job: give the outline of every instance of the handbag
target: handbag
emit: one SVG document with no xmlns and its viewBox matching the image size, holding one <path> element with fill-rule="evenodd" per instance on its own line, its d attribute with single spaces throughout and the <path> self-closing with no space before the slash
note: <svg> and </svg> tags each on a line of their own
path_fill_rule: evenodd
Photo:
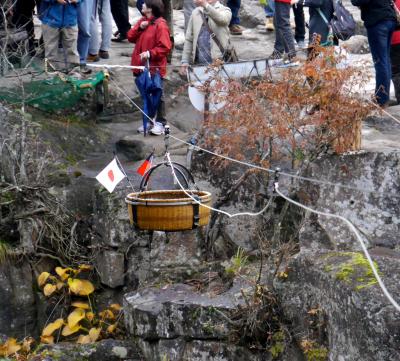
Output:
<svg viewBox="0 0 400 361">
<path fill-rule="evenodd" d="M 210 34 L 210 38 L 213 39 L 213 40 L 218 47 L 223 56 L 222 58 L 224 62 L 236 62 L 239 60 L 236 52 L 233 46 L 231 44 L 229 39 L 228 43 L 229 47 L 226 49 L 224 48 L 214 32 L 211 29 L 203 13 L 201 12 L 203 23 L 206 28 Z"/>
</svg>

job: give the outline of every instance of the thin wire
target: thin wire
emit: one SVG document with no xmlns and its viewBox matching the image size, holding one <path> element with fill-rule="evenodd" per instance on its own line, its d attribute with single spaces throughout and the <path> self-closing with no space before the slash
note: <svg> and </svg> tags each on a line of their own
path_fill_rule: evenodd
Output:
<svg viewBox="0 0 400 361">
<path fill-rule="evenodd" d="M 380 276 L 375 266 L 364 242 L 361 236 L 356 228 L 349 220 L 342 216 L 325 212 L 318 211 L 300 203 L 291 199 L 283 194 L 279 189 L 279 184 L 277 181 L 274 185 L 276 193 L 289 202 L 299 207 L 316 214 L 322 216 L 329 218 L 333 218 L 338 219 L 346 223 L 350 230 L 355 234 L 367 259 L 378 283 L 384 294 L 391 304 L 400 312 L 400 305 L 396 302 L 387 289 Z"/>
<path fill-rule="evenodd" d="M 329 186 L 334 187 L 356 191 L 364 193 L 375 194 L 379 194 L 387 196 L 391 196 L 393 198 L 399 198 L 399 195 L 394 193 L 382 192 L 370 189 L 361 189 L 357 187 L 350 186 L 339 183 L 334 183 L 329 181 L 312 178 L 281 171 L 280 174 L 287 177 L 299 180 L 305 181 L 316 184 L 320 184 Z M 191 147 L 197 151 L 201 151 L 232 162 L 246 166 L 252 168 L 260 170 L 265 171 L 271 174 L 275 173 L 275 170 L 257 165 L 255 164 L 243 161 L 205 149 L 176 137 L 170 134 L 170 137 L 175 140 Z M 123 95 L 144 115 L 149 119 L 153 121 L 126 93 L 123 89 L 120 88 L 116 82 L 111 79 L 110 80 Z"/>
<path fill-rule="evenodd" d="M 247 212 L 243 212 L 232 214 L 222 210 L 214 208 L 202 203 L 197 199 L 190 194 L 189 192 L 194 192 L 190 190 L 186 190 L 181 183 L 176 175 L 169 153 L 167 152 L 165 155 L 166 157 L 172 172 L 174 179 L 180 187 L 184 193 L 196 203 L 203 207 L 204 207 L 218 213 L 223 214 L 229 217 L 230 218 L 241 216 L 250 216 L 255 217 L 260 215 L 266 211 L 269 207 L 272 201 L 273 196 L 272 198 L 271 196 L 270 198 L 266 205 L 263 209 L 256 213 Z"/>
<path fill-rule="evenodd" d="M 387 115 L 392 119 L 399 124 L 400 124 L 400 120 L 395 117 L 384 109 L 381 108 L 378 104 L 374 102 L 370 99 L 367 99 L 368 103 L 369 102 L 382 112 Z"/>
</svg>

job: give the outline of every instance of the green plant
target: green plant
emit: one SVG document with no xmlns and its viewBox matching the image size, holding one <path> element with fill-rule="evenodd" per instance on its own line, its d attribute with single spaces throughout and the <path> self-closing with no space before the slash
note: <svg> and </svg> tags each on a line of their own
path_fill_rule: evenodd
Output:
<svg viewBox="0 0 400 361">
<path fill-rule="evenodd" d="M 300 344 L 301 349 L 302 349 L 307 361 L 325 361 L 328 359 L 329 351 L 325 346 L 322 346 L 316 342 L 311 340 L 303 339 Z"/>
<path fill-rule="evenodd" d="M 0 239 L 0 264 L 4 263 L 6 259 L 7 259 L 10 252 L 10 246 L 4 241 Z"/>
<path fill-rule="evenodd" d="M 226 274 L 229 276 L 234 276 L 241 273 L 243 270 L 248 264 L 248 256 L 245 255 L 245 251 L 243 248 L 239 247 L 236 253 L 231 259 L 228 266 L 225 269 Z"/>
</svg>

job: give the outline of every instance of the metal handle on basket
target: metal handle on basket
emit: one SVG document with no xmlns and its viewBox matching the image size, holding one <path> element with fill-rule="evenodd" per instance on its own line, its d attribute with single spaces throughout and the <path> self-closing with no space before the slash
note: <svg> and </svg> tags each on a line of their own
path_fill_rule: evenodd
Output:
<svg viewBox="0 0 400 361">
<path fill-rule="evenodd" d="M 183 179 L 187 190 L 189 187 L 190 182 L 192 183 L 195 189 L 198 189 L 193 176 L 187 168 L 180 164 L 175 162 L 172 162 L 172 166 L 174 167 L 174 171 L 176 171 Z M 141 181 L 139 189 L 140 192 L 144 191 L 147 187 L 148 183 L 153 172 L 162 165 L 169 166 L 169 162 L 163 162 L 154 166 L 147 171 L 144 175 Z M 185 176 L 184 172 L 186 173 L 188 177 Z"/>
</svg>

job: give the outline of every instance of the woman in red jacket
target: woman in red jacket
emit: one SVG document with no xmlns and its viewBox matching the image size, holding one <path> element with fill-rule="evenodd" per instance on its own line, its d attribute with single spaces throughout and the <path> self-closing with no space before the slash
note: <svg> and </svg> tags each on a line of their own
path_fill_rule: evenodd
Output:
<svg viewBox="0 0 400 361">
<path fill-rule="evenodd" d="M 396 30 L 393 34 L 391 42 L 391 48 L 390 53 L 391 61 L 392 79 L 394 86 L 395 96 L 398 104 L 400 104 L 400 30 Z M 400 0 L 395 0 L 395 6 L 400 10 Z"/>
<path fill-rule="evenodd" d="M 162 17 L 164 10 L 164 6 L 162 0 L 145 0 L 143 6 L 142 11 L 143 17 L 128 31 L 127 36 L 129 42 L 136 44 L 132 54 L 131 65 L 136 66 L 141 66 L 145 65 L 149 62 L 151 75 L 153 75 L 159 72 L 162 79 L 166 76 L 167 57 L 172 47 L 169 30 L 166 20 Z M 166 122 L 165 117 L 165 106 L 163 97 L 158 108 L 156 121 L 150 132 L 155 135 L 159 135 L 163 134 Z M 139 75 L 141 70 L 133 70 L 135 76 Z M 143 133 L 143 127 L 139 127 L 138 131 Z"/>
</svg>

